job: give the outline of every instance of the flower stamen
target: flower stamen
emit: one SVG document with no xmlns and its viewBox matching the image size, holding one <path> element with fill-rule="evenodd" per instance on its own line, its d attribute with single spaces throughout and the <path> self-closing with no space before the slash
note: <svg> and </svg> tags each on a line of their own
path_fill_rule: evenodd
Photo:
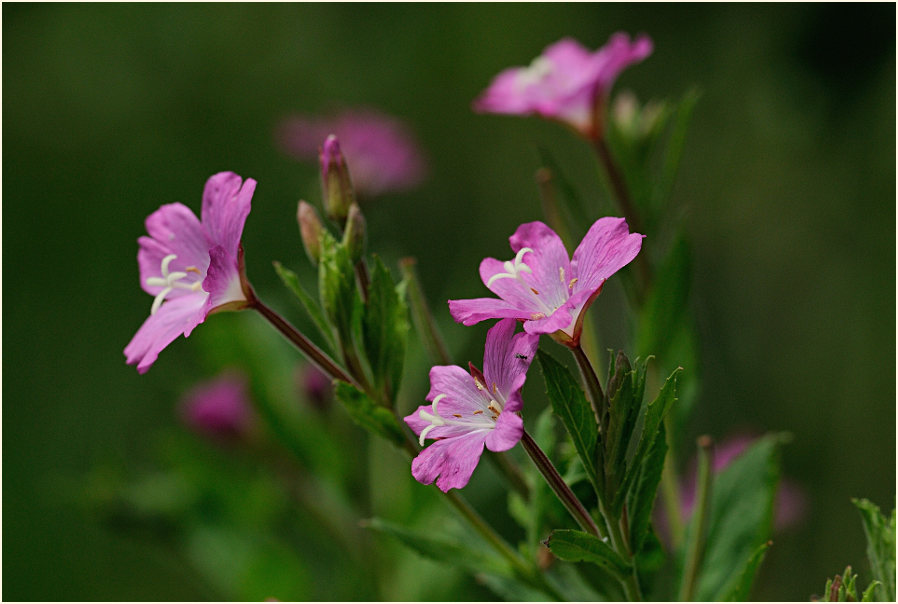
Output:
<svg viewBox="0 0 898 604">
<path fill-rule="evenodd" d="M 162 259 L 160 269 L 162 277 L 150 277 L 146 279 L 146 285 L 150 287 L 162 287 L 163 289 L 155 296 L 151 309 L 151 315 L 155 314 L 161 306 L 167 295 L 175 289 L 188 289 L 194 291 L 200 290 L 202 285 L 202 281 L 195 281 L 191 283 L 184 283 L 180 281 L 187 277 L 190 271 L 202 276 L 202 272 L 197 267 L 191 266 L 186 268 L 185 271 L 179 271 L 169 272 L 170 263 L 177 258 L 177 254 L 169 254 Z"/>
</svg>

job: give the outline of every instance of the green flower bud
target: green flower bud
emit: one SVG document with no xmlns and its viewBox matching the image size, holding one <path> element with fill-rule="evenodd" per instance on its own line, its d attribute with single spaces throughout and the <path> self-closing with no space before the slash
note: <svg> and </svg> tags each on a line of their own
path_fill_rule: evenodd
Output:
<svg viewBox="0 0 898 604">
<path fill-rule="evenodd" d="M 359 261 L 365 253 L 367 232 L 365 219 L 357 203 L 352 203 L 349 208 L 345 228 L 343 239 L 343 244 L 350 256 L 351 260 L 355 263 Z"/>
<path fill-rule="evenodd" d="M 320 237 L 324 228 L 316 210 L 308 203 L 301 200 L 298 205 L 297 216 L 303 246 L 307 255 L 314 266 L 317 266 L 321 255 Z"/>
<path fill-rule="evenodd" d="M 336 136 L 330 134 L 325 141 L 320 152 L 321 177 L 324 206 L 327 216 L 342 226 L 346 220 L 349 208 L 355 201 L 355 195 L 347 165 Z"/>
</svg>

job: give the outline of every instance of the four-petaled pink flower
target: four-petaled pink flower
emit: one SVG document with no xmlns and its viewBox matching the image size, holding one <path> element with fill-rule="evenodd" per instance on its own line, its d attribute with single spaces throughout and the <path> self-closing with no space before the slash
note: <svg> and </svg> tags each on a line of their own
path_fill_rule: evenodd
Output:
<svg viewBox="0 0 898 604">
<path fill-rule="evenodd" d="M 240 241 L 245 221 L 250 211 L 251 200 L 256 184 L 251 178 L 243 182 L 239 175 L 229 172 L 223 172 L 210 177 L 206 183 L 202 199 L 201 220 L 188 208 L 180 203 L 165 204 L 148 217 L 145 223 L 149 236 L 139 237 L 138 261 L 142 288 L 154 298 L 149 316 L 124 350 L 128 364 L 136 364 L 140 373 L 146 372 L 164 348 L 182 333 L 185 337 L 213 311 L 240 308 L 247 305 L 251 290 L 243 275 L 243 253 Z"/>
<path fill-rule="evenodd" d="M 456 321 L 468 326 L 491 318 L 512 318 L 524 321 L 524 330 L 531 334 L 549 334 L 568 346 L 576 346 L 579 342 L 584 312 L 600 292 L 605 280 L 633 260 L 640 250 L 643 235 L 631 233 L 624 218 L 605 217 L 598 220 L 592 225 L 570 259 L 560 237 L 548 226 L 539 221 L 522 224 L 510 238 L 511 249 L 516 254 L 513 260 L 503 262 L 492 258 L 485 258 L 479 267 L 482 283 L 501 299 L 487 298 L 449 301 L 450 312 Z"/>
<path fill-rule="evenodd" d="M 491 451 L 504 451 L 514 447 L 523 435 L 523 421 L 518 414 L 523 404 L 520 392 L 538 343 L 538 336 L 522 333 L 514 334 L 516 321 L 502 320 L 489 330 L 486 339 L 482 373 L 471 364 L 469 372 L 457 366 L 434 366 L 430 372 L 431 389 L 426 398 L 431 404 L 421 406 L 404 420 L 420 438 L 422 446 L 426 437 L 436 440 L 412 461 L 412 474 L 422 484 L 434 483 L 443 491 L 466 486 L 486 445 Z"/>
<path fill-rule="evenodd" d="M 572 39 L 565 38 L 551 45 L 527 67 L 508 68 L 494 78 L 491 84 L 473 104 L 474 109 L 480 112 L 523 115 L 536 115 L 564 123 L 591 140 L 602 136 L 601 112 L 616 77 L 628 66 L 642 60 L 652 53 L 653 47 L 651 39 L 643 35 L 631 41 L 627 34 L 620 32 L 613 34 L 606 44 L 593 53 Z"/>
<path fill-rule="evenodd" d="M 180 407 L 180 414 L 185 423 L 197 432 L 222 441 L 233 441 L 241 438 L 248 433 L 253 422 L 252 406 L 249 401 L 246 378 L 242 374 L 226 373 L 210 381 L 201 383 L 184 395 Z"/>
<path fill-rule="evenodd" d="M 353 185 L 360 198 L 375 197 L 387 192 L 407 190 L 417 185 L 423 180 L 426 170 L 423 154 L 417 142 L 405 124 L 394 118 L 369 109 L 360 109 L 342 113 L 332 118 L 297 116 L 288 119 L 279 125 L 277 135 L 280 144 L 284 151 L 302 161 L 317 161 L 319 148 L 328 135 L 336 135 L 350 170 Z"/>
</svg>

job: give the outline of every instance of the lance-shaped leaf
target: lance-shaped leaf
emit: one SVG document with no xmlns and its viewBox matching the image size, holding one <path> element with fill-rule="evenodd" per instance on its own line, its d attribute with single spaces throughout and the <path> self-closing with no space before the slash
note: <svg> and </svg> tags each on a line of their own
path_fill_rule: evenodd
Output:
<svg viewBox="0 0 898 604">
<path fill-rule="evenodd" d="M 894 508 L 890 517 L 886 517 L 875 504 L 865 499 L 854 499 L 853 502 L 860 511 L 867 540 L 867 553 L 874 580 L 878 581 L 881 585 L 873 592 L 880 601 L 894 601 L 896 597 L 896 517 Z"/>
<path fill-rule="evenodd" d="M 749 594 L 754 577 L 765 556 L 768 549 L 773 543 L 769 541 L 759 546 L 746 561 L 741 571 L 733 575 L 729 585 L 725 587 L 721 590 L 721 594 L 720 601 L 747 601 L 749 598 Z"/>
<path fill-rule="evenodd" d="M 563 560 L 573 562 L 584 561 L 593 563 L 622 576 L 630 571 L 630 565 L 604 540 L 583 531 L 565 529 L 553 531 L 545 544 L 555 556 Z"/>
<path fill-rule="evenodd" d="M 388 401 L 392 401 L 398 389 L 401 378 L 409 327 L 407 306 L 393 282 L 390 272 L 379 258 L 374 256 L 368 292 L 368 301 L 364 311 L 362 330 L 365 350 L 374 381 L 375 389 L 384 393 Z"/>
<path fill-rule="evenodd" d="M 615 517 L 620 515 L 625 493 L 621 487 L 630 466 L 627 455 L 643 402 L 646 368 L 645 361 L 636 360 L 636 369 L 631 369 L 630 363 L 622 351 L 617 356 L 613 373 L 609 376 L 608 389 L 609 404 L 607 408 L 607 419 L 603 422 L 607 427 L 605 437 L 602 443 L 604 450 L 603 460 L 605 479 L 606 501 L 610 502 L 611 512 Z"/>
<path fill-rule="evenodd" d="M 322 307 L 327 317 L 336 329 L 340 344 L 345 349 L 351 348 L 356 325 L 361 317 L 362 305 L 361 298 L 356 288 L 354 268 L 348 253 L 344 246 L 338 242 L 328 232 L 322 232 L 320 240 L 321 244 L 321 256 L 319 264 L 319 292 Z"/>
<path fill-rule="evenodd" d="M 759 439 L 715 478 L 711 497 L 710 520 L 703 563 L 697 582 L 695 596 L 698 601 L 718 601 L 736 593 L 748 593 L 757 565 L 750 564 L 758 549 L 769 540 L 771 533 L 775 493 L 779 477 L 778 450 L 783 437 L 777 434 L 772 434 Z M 739 585 L 733 586 L 733 577 L 739 577 Z M 686 532 L 694 530 L 691 523 Z"/>
<path fill-rule="evenodd" d="M 629 462 L 627 471 L 613 499 L 618 502 L 625 498 L 627 494 L 638 478 L 643 475 L 643 471 L 646 461 L 653 449 L 658 438 L 663 438 L 662 421 L 677 399 L 677 390 L 678 378 L 683 368 L 678 368 L 668 377 L 656 398 L 651 402 L 643 406 L 644 410 L 641 424 L 636 424 L 639 432 L 639 438 L 635 445 L 633 455 Z M 647 484 L 643 488 L 647 491 L 657 487 L 656 482 L 654 487 Z M 656 458 L 650 462 L 654 469 L 659 460 Z M 663 465 L 663 453 L 659 450 L 655 450 L 655 456 L 661 455 Z"/>
<path fill-rule="evenodd" d="M 275 261 L 273 264 L 278 275 L 282 281 L 294 294 L 299 300 L 325 340 L 330 348 L 331 352 L 335 351 L 333 330 L 325 317 L 320 305 L 302 286 L 297 275 L 292 271 L 283 266 L 280 262 Z"/>
<path fill-rule="evenodd" d="M 554 413 L 561 418 L 562 422 L 570 435 L 588 478 L 595 488 L 597 493 L 601 493 L 595 464 L 598 429 L 592 409 L 578 383 L 567 369 L 540 349 L 537 354 L 546 381 L 547 391 Z"/>
<path fill-rule="evenodd" d="M 441 531 L 435 535 L 427 534 L 409 529 L 380 518 L 373 518 L 364 522 L 364 526 L 392 536 L 411 549 L 432 560 L 457 566 L 474 573 L 486 572 L 507 577 L 513 577 L 513 571 L 506 560 L 490 553 L 491 549 L 484 547 L 474 547 L 446 536 Z"/>
<path fill-rule="evenodd" d="M 634 486 L 627 498 L 629 513 L 631 550 L 637 553 L 641 552 L 646 544 L 646 538 L 650 531 L 649 522 L 658 487 L 662 473 L 668 448 L 666 441 L 663 423 L 652 446 L 641 462 L 641 466 L 635 472 Z"/>
<path fill-rule="evenodd" d="M 352 419 L 360 426 L 386 439 L 398 447 L 402 447 L 405 441 L 401 426 L 393 412 L 371 400 L 367 394 L 344 382 L 335 380 L 335 390 L 336 398 L 341 401 Z"/>
</svg>

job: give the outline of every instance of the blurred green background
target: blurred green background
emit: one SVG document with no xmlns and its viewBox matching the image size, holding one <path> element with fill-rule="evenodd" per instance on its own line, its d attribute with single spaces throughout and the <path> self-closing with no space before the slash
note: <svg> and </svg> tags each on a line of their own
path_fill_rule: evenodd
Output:
<svg viewBox="0 0 898 604">
<path fill-rule="evenodd" d="M 371 246 L 393 264 L 402 255 L 416 255 L 420 274 L 458 363 L 479 359 L 485 328 L 454 326 L 442 300 L 483 295 L 476 268 L 483 256 L 507 257 L 507 238 L 521 222 L 542 218 L 533 174 L 538 165 L 537 144 L 551 148 L 589 201 L 603 197 L 588 148 L 565 129 L 533 119 L 475 115 L 469 103 L 501 68 L 528 63 L 549 43 L 568 35 L 595 49 L 617 30 L 650 34 L 656 53 L 622 75 L 615 90 L 633 89 L 641 100 L 679 97 L 693 85 L 701 90 L 674 195 L 694 244 L 694 301 L 702 352 L 702 390 L 689 434 L 787 430 L 795 437 L 783 453 L 785 473 L 807 493 L 807 512 L 801 524 L 777 536 L 756 584 L 756 598 L 805 600 L 849 562 L 867 578 L 862 528 L 850 497 L 867 497 L 888 510 L 895 505 L 895 5 L 339 4 L 315 5 L 3 4 L 3 558 L 4 600 L 187 600 L 235 598 L 164 530 L 133 530 L 98 513 L 89 501 L 107 471 L 129 480 L 159 467 L 159 434 L 184 435 L 173 409 L 180 392 L 210 374 L 199 360 L 229 328 L 261 328 L 256 317 L 214 316 L 190 338 L 173 344 L 145 377 L 125 365 L 122 350 L 146 315 L 151 299 L 138 288 L 136 244 L 145 216 L 164 203 L 181 201 L 198 211 L 203 183 L 211 173 L 229 169 L 259 182 L 244 237 L 248 271 L 259 294 L 293 318 L 298 316 L 269 264 L 275 258 L 308 276 L 293 217 L 297 198 L 318 199 L 316 170 L 283 156 L 273 143 L 273 128 L 283 116 L 361 104 L 407 119 L 429 155 L 430 179 L 414 193 L 389 196 L 367 207 Z M 316 599 L 483 599 L 491 594 L 433 566 L 377 592 L 346 585 L 358 568 L 352 560 L 313 565 L 296 561 L 298 589 L 279 597 Z M 417 493 L 401 459 L 372 446 L 390 460 L 368 469 L 373 491 Z M 226 454 L 174 436 L 183 459 L 209 456 L 225 487 L 234 476 Z M 424 361 L 410 361 L 404 395 L 411 405 L 426 393 Z M 391 500 L 375 496 L 370 509 L 388 517 Z M 607 326 L 603 343 L 612 346 L 625 330 Z M 233 459 L 233 466 L 252 476 L 246 460 Z M 311 519 L 298 517 L 299 542 Z M 486 515 L 502 518 L 504 503 Z"/>
</svg>

